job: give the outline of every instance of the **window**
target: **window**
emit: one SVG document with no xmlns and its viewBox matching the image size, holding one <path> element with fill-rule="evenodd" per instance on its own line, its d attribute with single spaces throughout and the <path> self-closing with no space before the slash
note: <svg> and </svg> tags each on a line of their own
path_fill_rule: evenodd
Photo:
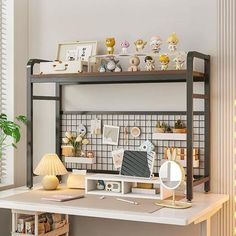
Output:
<svg viewBox="0 0 236 236">
<path fill-rule="evenodd" d="M 14 116 L 13 103 L 13 94 L 14 90 L 13 75 L 13 67 L 14 65 L 13 54 L 13 0 L 0 0 L 0 113 L 6 113 L 11 120 Z M 2 158 L 0 160 L 0 186 L 13 184 L 14 176 L 13 174 L 14 172 L 13 154 L 14 154 L 13 148 L 9 148 L 6 150 L 4 150 Z"/>
</svg>

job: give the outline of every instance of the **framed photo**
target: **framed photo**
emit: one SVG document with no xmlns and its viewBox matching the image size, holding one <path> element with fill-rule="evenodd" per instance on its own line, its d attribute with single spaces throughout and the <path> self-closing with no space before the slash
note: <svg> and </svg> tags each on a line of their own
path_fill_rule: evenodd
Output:
<svg viewBox="0 0 236 236">
<path fill-rule="evenodd" d="M 88 59 L 89 57 L 97 54 L 97 41 L 76 41 L 74 42 L 68 42 L 60 43 L 58 44 L 57 55 L 56 59 L 60 61 L 81 61 L 88 62 Z"/>
<path fill-rule="evenodd" d="M 104 125 L 103 128 L 103 144 L 116 145 L 118 145 L 119 137 L 119 133 L 120 127 L 116 126 Z"/>
</svg>

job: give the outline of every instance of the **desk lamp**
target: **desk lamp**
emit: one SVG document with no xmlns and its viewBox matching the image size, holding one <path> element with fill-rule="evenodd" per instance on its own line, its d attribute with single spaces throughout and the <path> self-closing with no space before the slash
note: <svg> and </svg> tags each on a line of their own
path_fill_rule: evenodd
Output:
<svg viewBox="0 0 236 236">
<path fill-rule="evenodd" d="M 44 176 L 43 180 L 42 181 L 43 188 L 46 190 L 53 190 L 57 189 L 58 185 L 59 185 L 59 181 L 56 175 L 63 175 L 67 174 L 67 171 L 65 167 L 59 158 L 56 154 L 45 154 L 34 171 L 34 174 L 42 176 Z"/>
</svg>

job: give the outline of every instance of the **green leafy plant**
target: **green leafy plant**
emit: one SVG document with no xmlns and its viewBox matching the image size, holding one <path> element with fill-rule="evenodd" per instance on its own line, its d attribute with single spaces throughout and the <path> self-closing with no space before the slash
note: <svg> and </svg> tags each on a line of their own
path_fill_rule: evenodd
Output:
<svg viewBox="0 0 236 236">
<path fill-rule="evenodd" d="M 8 118 L 6 114 L 2 113 L 0 115 L 0 157 L 1 159 L 3 149 L 9 146 L 14 146 L 12 147 L 17 148 L 16 144 L 20 141 L 21 137 L 20 129 L 21 127 L 20 125 L 12 121 L 8 120 Z M 21 115 L 16 117 L 16 120 L 20 123 L 26 124 L 27 123 L 27 119 L 25 116 Z M 11 137 L 13 140 L 10 144 L 6 143 L 6 141 L 7 137 Z"/>
<path fill-rule="evenodd" d="M 160 121 L 157 121 L 156 128 L 161 128 L 166 129 L 167 128 L 167 124 L 164 122 L 161 123 Z"/>
<path fill-rule="evenodd" d="M 176 121 L 175 124 L 174 128 L 177 129 L 181 129 L 186 128 L 182 121 L 180 119 Z"/>
<path fill-rule="evenodd" d="M 172 133 L 172 130 L 170 126 L 168 125 L 166 129 L 166 133 Z"/>
</svg>

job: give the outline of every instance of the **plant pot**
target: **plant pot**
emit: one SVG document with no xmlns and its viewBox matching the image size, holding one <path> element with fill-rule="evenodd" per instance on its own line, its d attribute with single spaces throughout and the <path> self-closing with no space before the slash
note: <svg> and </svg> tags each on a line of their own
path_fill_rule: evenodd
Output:
<svg viewBox="0 0 236 236">
<path fill-rule="evenodd" d="M 66 157 L 77 157 L 81 156 L 82 151 L 74 148 L 73 146 L 69 146 L 68 144 L 68 146 L 64 145 L 65 146 L 61 146 L 62 150 L 62 155 Z"/>
<path fill-rule="evenodd" d="M 165 133 L 165 128 L 154 128 L 154 133 Z"/>
<path fill-rule="evenodd" d="M 187 133 L 187 129 L 186 128 L 182 128 L 178 129 L 174 128 L 172 129 L 173 133 Z"/>
</svg>

